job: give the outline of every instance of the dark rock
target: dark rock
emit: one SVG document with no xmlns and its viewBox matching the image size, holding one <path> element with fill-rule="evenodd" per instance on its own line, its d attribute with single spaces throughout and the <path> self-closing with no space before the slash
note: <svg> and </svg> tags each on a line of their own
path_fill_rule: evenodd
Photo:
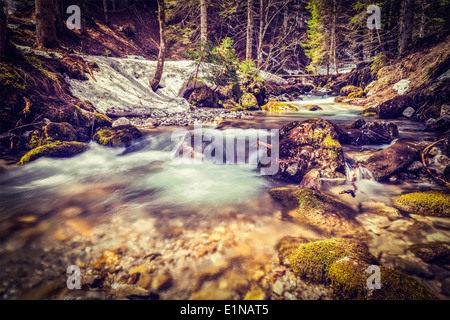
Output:
<svg viewBox="0 0 450 320">
<path fill-rule="evenodd" d="M 415 106 L 413 100 L 409 95 L 399 95 L 389 100 L 384 102 L 377 107 L 377 114 L 378 118 L 385 119 L 390 119 L 400 117 L 406 108 Z"/>
<path fill-rule="evenodd" d="M 277 173 L 274 177 L 283 179 L 294 180 L 300 182 L 305 174 L 313 169 L 317 170 L 322 177 L 326 178 L 331 176 L 335 172 L 345 173 L 345 165 L 342 147 L 337 139 L 343 134 L 342 130 L 331 121 L 316 118 L 307 120 L 302 122 L 293 122 L 286 125 L 281 128 L 279 134 L 279 169 Z"/>
<path fill-rule="evenodd" d="M 196 107 L 208 107 L 217 108 L 218 106 L 217 101 L 218 101 L 216 93 L 210 88 L 206 86 L 199 88 L 193 90 L 189 97 L 188 102 L 195 106 Z"/>
<path fill-rule="evenodd" d="M 371 172 L 376 180 L 382 180 L 387 178 L 396 172 L 403 169 L 417 159 L 422 149 L 413 139 L 400 139 L 393 145 L 383 150 L 377 151 L 372 151 L 357 155 L 353 157 L 356 163 L 365 167 Z"/>
<path fill-rule="evenodd" d="M 340 95 L 343 96 L 347 96 L 351 94 L 356 92 L 363 91 L 363 89 L 359 87 L 351 85 L 347 85 L 349 86 L 344 86 L 340 91 Z"/>
<path fill-rule="evenodd" d="M 389 143 L 395 139 L 398 135 L 398 129 L 395 124 L 383 121 L 373 121 L 365 123 L 360 129 L 361 133 L 357 140 L 356 139 L 356 144 L 382 144 Z"/>
<path fill-rule="evenodd" d="M 410 247 L 410 250 L 418 257 L 424 261 L 430 263 L 439 263 L 447 264 L 450 260 L 450 243 L 442 242 L 429 242 L 431 243 L 416 244 Z"/>
<path fill-rule="evenodd" d="M 77 135 L 75 130 L 72 125 L 66 122 L 61 123 L 57 123 L 53 122 L 43 128 L 47 138 L 50 138 L 54 140 L 65 141 L 73 141 L 77 140 Z"/>
</svg>

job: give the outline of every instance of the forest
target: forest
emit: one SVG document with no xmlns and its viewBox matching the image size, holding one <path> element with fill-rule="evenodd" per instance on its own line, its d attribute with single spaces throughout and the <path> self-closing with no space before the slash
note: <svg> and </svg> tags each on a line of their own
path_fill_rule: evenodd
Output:
<svg viewBox="0 0 450 320">
<path fill-rule="evenodd" d="M 265 300 L 450 300 L 450 0 L 139 0 L 0 0 L 0 300 Z M 193 303 L 181 308 L 183 315 L 215 310 Z M 235 310 L 259 310 L 260 304 Z M 264 304 L 264 315 L 274 306 Z"/>
</svg>

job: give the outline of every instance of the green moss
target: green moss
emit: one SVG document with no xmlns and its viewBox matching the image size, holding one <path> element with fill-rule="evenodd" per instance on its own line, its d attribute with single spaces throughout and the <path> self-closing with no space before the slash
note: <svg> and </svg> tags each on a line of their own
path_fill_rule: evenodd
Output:
<svg viewBox="0 0 450 320">
<path fill-rule="evenodd" d="M 46 135 L 47 139 L 51 138 L 49 139 L 64 141 L 76 141 L 77 137 L 76 132 L 72 125 L 66 122 L 62 122 L 64 123 L 51 123 L 46 126 L 43 128 Z"/>
<path fill-rule="evenodd" d="M 322 144 L 324 148 L 336 150 L 337 149 L 342 149 L 342 147 L 340 143 L 336 140 L 331 137 L 332 136 L 328 134 L 328 136 L 327 134 L 323 140 Z"/>
<path fill-rule="evenodd" d="M 381 289 L 369 289 L 367 286 L 367 280 L 373 273 L 365 273 L 370 264 L 352 257 L 346 257 L 332 264 L 328 271 L 329 280 L 333 288 L 333 292 L 338 299 L 353 299 L 376 300 L 431 300 L 436 298 L 428 289 L 413 278 L 400 271 L 382 266 L 378 266 L 380 269 L 380 279 Z"/>
<path fill-rule="evenodd" d="M 275 100 L 269 102 L 260 108 L 262 109 L 262 110 L 274 112 L 287 111 L 297 111 L 298 109 L 294 106 L 290 104 L 283 102 L 273 101 Z"/>
<path fill-rule="evenodd" d="M 312 111 L 323 110 L 320 106 L 316 105 L 309 105 L 305 106 L 305 109 L 309 111 Z"/>
<path fill-rule="evenodd" d="M 322 240 L 306 244 L 300 244 L 295 252 L 289 258 L 292 270 L 297 276 L 318 282 L 323 283 L 327 282 L 329 278 L 328 275 L 330 268 L 335 262 L 349 256 L 369 264 L 376 263 L 376 259 L 369 251 L 366 245 L 358 241 L 352 239 L 338 238 L 333 238 Z"/>
<path fill-rule="evenodd" d="M 351 92 L 348 96 L 349 99 L 358 98 L 362 98 L 364 96 L 364 92 L 363 89 L 359 88 L 361 89 L 359 91 Z"/>
<path fill-rule="evenodd" d="M 417 192 L 405 194 L 401 196 L 394 201 L 395 206 L 399 209 L 409 212 L 423 215 L 432 216 L 439 216 L 446 217 L 450 216 L 450 194 L 442 192 L 436 191 L 429 191 L 425 192 Z"/>
<path fill-rule="evenodd" d="M 240 105 L 246 110 L 255 110 L 259 109 L 258 102 L 255 96 L 251 93 L 247 93 L 249 92 L 243 94 L 239 101 Z"/>
<path fill-rule="evenodd" d="M 87 150 L 87 145 L 83 143 L 77 142 L 57 142 L 45 145 L 36 148 L 32 150 L 23 156 L 19 162 L 20 166 L 26 163 L 37 159 L 41 157 L 54 157 L 58 158 L 69 157 L 83 152 Z"/>
<path fill-rule="evenodd" d="M 134 138 L 138 138 L 142 136 L 141 132 L 135 127 L 131 125 L 126 125 L 124 126 L 120 126 L 113 128 L 103 128 L 97 131 L 93 138 L 93 140 L 102 145 L 110 147 L 118 147 L 129 146 Z"/>
<path fill-rule="evenodd" d="M 95 113 L 94 125 L 94 129 L 95 129 L 103 127 L 111 127 L 113 122 L 110 118 L 103 114 L 97 113 Z"/>
</svg>

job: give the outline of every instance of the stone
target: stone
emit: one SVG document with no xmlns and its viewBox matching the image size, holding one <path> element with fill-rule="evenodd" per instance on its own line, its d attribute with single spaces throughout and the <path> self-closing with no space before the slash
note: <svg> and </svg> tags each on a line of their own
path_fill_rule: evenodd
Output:
<svg viewBox="0 0 450 320">
<path fill-rule="evenodd" d="M 398 209 L 406 211 L 411 213 L 429 216 L 446 217 L 450 216 L 450 193 L 443 192 L 432 190 L 434 191 L 419 192 L 415 192 L 401 195 L 401 196 L 394 200 L 394 204 Z"/>
<path fill-rule="evenodd" d="M 320 190 L 321 188 L 321 180 L 319 171 L 315 170 L 312 170 L 305 174 L 305 175 L 300 183 L 300 188 L 309 189 Z"/>
<path fill-rule="evenodd" d="M 413 107 L 414 105 L 413 98 L 408 95 L 400 95 L 384 102 L 377 106 L 376 110 L 378 118 L 383 119 L 389 119 L 396 118 L 402 115 L 402 114 L 407 107 Z"/>
<path fill-rule="evenodd" d="M 22 165 L 28 162 L 33 161 L 37 159 L 42 157 L 59 158 L 65 158 L 70 157 L 84 152 L 89 148 L 85 143 L 70 141 L 72 142 L 63 141 L 65 142 L 57 142 L 41 146 L 34 149 L 30 151 L 26 154 L 20 159 L 19 164 Z"/>
<path fill-rule="evenodd" d="M 283 293 L 284 289 L 284 285 L 283 281 L 279 280 L 277 280 L 274 284 L 272 288 L 272 291 L 279 296 L 281 296 Z"/>
<path fill-rule="evenodd" d="M 131 125 L 125 125 L 121 126 L 117 126 L 112 128 L 103 128 L 97 131 L 92 139 L 101 145 L 109 147 L 129 147 L 134 139 L 142 137 L 142 133 L 135 127 Z"/>
<path fill-rule="evenodd" d="M 398 135 L 398 129 L 395 124 L 384 121 L 372 121 L 364 124 L 360 129 L 360 134 L 356 140 L 354 144 L 384 144 L 389 143 L 395 139 Z"/>
<path fill-rule="evenodd" d="M 160 275 L 159 275 L 154 278 L 152 282 L 152 286 L 151 286 L 154 291 L 163 291 L 168 289 L 172 286 L 173 280 L 172 276 L 168 273 L 164 273 Z"/>
<path fill-rule="evenodd" d="M 435 156 L 436 161 L 440 164 L 446 166 L 448 166 L 450 163 L 450 158 L 449 158 L 446 156 L 442 154 L 439 154 Z"/>
<path fill-rule="evenodd" d="M 422 162 L 418 161 L 414 161 L 407 167 L 407 171 L 414 172 L 416 172 L 422 169 L 423 167 L 423 166 Z"/>
<path fill-rule="evenodd" d="M 433 156 L 433 157 L 437 155 L 439 151 L 440 150 L 436 147 L 432 147 L 432 148 L 428 150 L 427 155 Z"/>
<path fill-rule="evenodd" d="M 411 107 L 407 107 L 402 113 L 402 115 L 408 118 L 410 118 L 414 115 L 415 111 L 415 109 Z"/>
<path fill-rule="evenodd" d="M 450 105 L 442 105 L 441 108 L 440 117 L 450 116 Z"/>
<path fill-rule="evenodd" d="M 70 219 L 65 222 L 65 225 L 72 228 L 74 230 L 79 234 L 84 237 L 91 237 L 93 234 L 93 226 L 90 224 L 84 219 L 78 218 L 74 218 L 76 219 Z"/>
<path fill-rule="evenodd" d="M 339 137 L 344 134 L 341 129 L 332 122 L 324 119 L 317 118 L 300 122 L 296 121 L 285 125 L 280 129 L 279 138 L 279 152 L 278 171 L 273 177 L 300 182 L 306 173 L 313 169 L 318 171 L 322 177 L 326 178 L 337 172 L 345 173 L 345 162 L 342 147 L 338 140 Z M 258 168 L 269 166 L 272 164 L 263 164 L 259 163 Z"/>
<path fill-rule="evenodd" d="M 429 242 L 431 243 L 426 243 L 411 245 L 410 249 L 414 254 L 416 256 L 426 262 L 430 263 L 438 261 L 445 264 L 449 263 L 450 259 L 450 243 L 440 242 Z"/>
<path fill-rule="evenodd" d="M 419 157 L 421 148 L 413 139 L 399 139 L 395 144 L 385 149 L 378 151 L 371 151 L 354 155 L 353 158 L 358 165 L 362 165 L 371 172 L 375 180 L 381 180 L 389 178 L 393 174 L 403 169 L 408 166 Z"/>
<path fill-rule="evenodd" d="M 356 92 L 363 91 L 363 89 L 359 87 L 351 85 L 348 85 L 341 88 L 340 93 L 341 96 L 347 96 L 351 94 Z"/>
<path fill-rule="evenodd" d="M 112 127 L 115 128 L 119 126 L 123 126 L 132 124 L 131 123 L 130 120 L 124 117 L 120 117 L 120 118 L 116 120 L 112 123 Z"/>
</svg>

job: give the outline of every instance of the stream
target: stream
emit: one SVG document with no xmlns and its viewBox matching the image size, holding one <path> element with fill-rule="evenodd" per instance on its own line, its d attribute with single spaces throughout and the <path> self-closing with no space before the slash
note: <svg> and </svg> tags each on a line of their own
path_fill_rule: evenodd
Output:
<svg viewBox="0 0 450 320">
<path fill-rule="evenodd" d="M 141 148 L 106 148 L 91 142 L 87 152 L 69 159 L 41 158 L 22 167 L 9 167 L 0 174 L 0 298 L 5 299 L 109 299 L 122 296 L 167 299 L 331 299 L 330 288 L 325 285 L 313 285 L 296 278 L 290 270 L 279 264 L 276 248 L 277 241 L 286 236 L 295 236 L 314 241 L 324 238 L 316 229 L 281 219 L 281 207 L 268 196 L 268 189 L 292 184 L 259 175 L 254 164 L 185 164 L 172 161 L 173 150 L 177 142 L 171 139 L 172 127 L 161 127 L 147 131 Z M 335 196 L 358 212 L 357 219 L 373 239 L 366 244 L 383 265 L 397 268 L 416 278 L 441 299 L 450 299 L 449 291 L 443 289 L 450 278 L 449 266 L 428 264 L 413 255 L 407 248 L 414 243 L 432 241 L 450 241 L 450 219 L 401 214 L 391 208 L 393 198 L 407 192 L 433 189 L 434 185 L 422 180 L 394 183 L 379 183 L 370 178 L 370 173 L 361 172 L 355 184 L 361 192 L 354 197 L 338 194 L 341 190 L 350 189 L 350 182 L 337 186 L 324 184 L 324 191 Z M 304 97 L 292 104 L 317 104 L 324 110 L 275 113 L 257 112 L 252 120 L 225 120 L 215 129 L 238 136 L 252 131 L 278 129 L 286 123 L 319 117 L 341 124 L 352 122 L 360 117 L 361 108 L 333 103 L 333 98 Z M 399 127 L 399 137 L 411 137 L 421 140 L 435 138 L 434 134 L 426 131 L 419 123 L 397 119 L 392 121 Z M 66 286 L 67 268 L 72 265 L 80 267 L 83 286 L 80 290 L 71 290 Z M 385 148 L 389 145 L 356 146 L 344 145 L 344 155 L 364 150 Z M 392 215 L 380 215 L 377 210 L 384 210 Z M 143 293 L 143 287 L 153 294 Z"/>
</svg>

